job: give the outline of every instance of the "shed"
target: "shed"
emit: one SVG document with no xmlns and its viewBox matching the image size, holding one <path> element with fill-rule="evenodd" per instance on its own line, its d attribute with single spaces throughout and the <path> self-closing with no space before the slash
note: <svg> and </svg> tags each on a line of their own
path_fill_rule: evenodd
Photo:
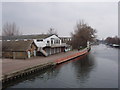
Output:
<svg viewBox="0 0 120 90">
<path fill-rule="evenodd" d="M 17 58 L 21 58 L 24 59 L 29 58 L 33 56 L 37 56 L 36 55 L 37 46 L 34 44 L 33 40 L 25 40 L 27 41 L 23 40 L 16 41 L 18 40 L 14 41 L 3 41 L 2 44 L 2 57 L 5 58 L 15 58 L 13 59 Z"/>
</svg>

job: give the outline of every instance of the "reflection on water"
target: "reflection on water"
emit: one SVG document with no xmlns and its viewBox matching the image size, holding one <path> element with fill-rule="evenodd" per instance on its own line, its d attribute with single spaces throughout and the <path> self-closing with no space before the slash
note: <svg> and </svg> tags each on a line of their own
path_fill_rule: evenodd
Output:
<svg viewBox="0 0 120 90">
<path fill-rule="evenodd" d="M 62 64 L 56 66 L 48 69 L 36 74 L 32 75 L 29 77 L 25 78 L 21 81 L 9 86 L 11 88 L 117 88 L 118 86 L 118 49 L 108 47 L 104 45 L 99 45 L 97 46 L 93 46 L 91 52 L 86 55 L 79 57 L 75 59 Z"/>
<path fill-rule="evenodd" d="M 89 77 L 90 72 L 95 68 L 95 64 L 94 57 L 93 56 L 89 54 L 90 55 L 88 55 L 81 59 L 75 62 L 72 62 L 72 63 L 74 66 L 75 76 L 76 74 L 77 79 L 81 81 L 82 82 L 88 81 L 87 80 Z"/>
</svg>

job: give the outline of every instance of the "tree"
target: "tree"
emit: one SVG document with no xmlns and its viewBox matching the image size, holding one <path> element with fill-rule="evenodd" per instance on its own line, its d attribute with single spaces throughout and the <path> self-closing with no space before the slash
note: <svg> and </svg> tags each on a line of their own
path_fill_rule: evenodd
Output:
<svg viewBox="0 0 120 90">
<path fill-rule="evenodd" d="M 90 42 L 94 41 L 95 36 L 96 38 L 95 32 L 96 34 L 96 30 L 94 29 L 93 28 L 82 21 L 81 20 L 78 24 L 77 22 L 76 29 L 75 28 L 74 33 L 71 33 L 71 35 L 72 39 L 71 44 L 74 50 L 75 49 L 79 49 L 81 47 L 79 46 L 86 47 L 87 45 L 87 41 L 91 41 Z"/>
<path fill-rule="evenodd" d="M 54 34 L 58 36 L 57 31 L 54 30 L 54 28 L 51 28 L 49 29 L 47 34 L 52 35 Z"/>
<path fill-rule="evenodd" d="M 5 36 L 12 36 L 21 35 L 22 34 L 19 30 L 19 29 L 15 23 L 14 22 L 12 23 L 8 23 L 8 22 L 4 24 L 2 30 L 2 35 Z"/>
<path fill-rule="evenodd" d="M 105 40 L 106 43 L 111 44 L 116 44 L 120 45 L 120 38 L 116 36 L 114 37 L 107 37 Z"/>
</svg>

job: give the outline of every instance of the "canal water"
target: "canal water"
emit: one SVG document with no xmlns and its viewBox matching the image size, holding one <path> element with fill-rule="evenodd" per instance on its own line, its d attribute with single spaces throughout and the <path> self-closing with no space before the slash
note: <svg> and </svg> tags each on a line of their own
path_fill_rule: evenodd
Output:
<svg viewBox="0 0 120 90">
<path fill-rule="evenodd" d="M 116 48 L 112 48 L 103 44 L 99 44 L 101 45 L 92 46 L 92 48 L 90 52 L 88 54 L 81 57 L 79 57 L 73 60 L 56 66 L 43 71 L 34 75 L 32 75 L 29 77 L 27 77 L 22 80 L 8 86 L 7 88 L 118 88 L 118 50 L 120 50 Z"/>
</svg>

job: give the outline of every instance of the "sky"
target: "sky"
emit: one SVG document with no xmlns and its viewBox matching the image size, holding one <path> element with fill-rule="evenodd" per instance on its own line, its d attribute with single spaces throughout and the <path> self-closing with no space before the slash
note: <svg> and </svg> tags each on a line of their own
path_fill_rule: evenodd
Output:
<svg viewBox="0 0 120 90">
<path fill-rule="evenodd" d="M 83 20 L 89 25 L 93 28 L 97 30 L 97 38 L 100 39 L 105 38 L 109 36 L 114 36 L 118 35 L 118 3 L 116 2 L 3 2 L 2 5 L 2 22 L 3 26 L 6 22 L 11 23 L 15 22 L 19 29 L 23 34 L 36 34 L 47 33 L 50 28 L 54 28 L 57 32 L 59 36 L 70 36 L 70 33 L 73 32 L 76 26 L 77 25 L 75 24 L 81 20 Z"/>
<path fill-rule="evenodd" d="M 0 36 L 2 32 L 2 3 L 0 1 Z"/>
</svg>

